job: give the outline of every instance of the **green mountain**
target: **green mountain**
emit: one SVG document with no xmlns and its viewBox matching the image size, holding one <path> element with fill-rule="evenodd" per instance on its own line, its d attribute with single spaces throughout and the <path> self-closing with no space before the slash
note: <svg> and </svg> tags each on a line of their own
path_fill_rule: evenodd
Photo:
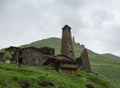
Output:
<svg viewBox="0 0 120 88">
<path fill-rule="evenodd" d="M 45 67 L 33 67 L 23 66 L 19 67 L 15 64 L 0 64 L 0 73 L 1 71 L 0 78 L 0 88 L 40 88 L 119 88 L 120 86 L 120 59 L 115 59 L 112 57 L 108 55 L 106 56 L 98 54 L 88 49 L 88 52 L 90 60 L 91 67 L 92 71 L 94 74 L 88 74 L 84 72 L 79 70 L 78 72 L 79 76 L 77 77 L 75 77 L 67 75 L 60 73 L 54 72 L 48 69 L 52 69 L 53 68 Z M 21 46 L 22 47 L 30 47 L 28 46 L 41 47 L 46 46 L 50 47 L 55 48 L 55 52 L 56 54 L 60 54 L 60 50 L 61 40 L 60 38 L 47 38 L 49 39 L 45 39 Z M 74 45 L 75 58 L 79 57 L 83 49 L 83 46 L 77 45 L 75 42 Z M 106 82 L 107 81 L 109 82 Z"/>
</svg>

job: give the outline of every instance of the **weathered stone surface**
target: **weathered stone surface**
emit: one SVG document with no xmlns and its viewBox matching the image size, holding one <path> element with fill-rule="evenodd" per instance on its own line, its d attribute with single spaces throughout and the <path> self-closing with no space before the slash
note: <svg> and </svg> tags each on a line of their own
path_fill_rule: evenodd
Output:
<svg viewBox="0 0 120 88">
<path fill-rule="evenodd" d="M 54 48 L 46 47 L 43 47 L 39 48 L 40 52 L 45 55 L 49 55 L 54 56 L 55 54 L 55 49 Z"/>
<path fill-rule="evenodd" d="M 74 61 L 72 58 L 67 56 L 63 54 L 59 54 L 61 55 L 57 55 L 53 57 L 50 57 L 44 64 L 44 65 L 53 66 L 54 67 L 56 71 L 65 73 L 66 74 L 77 76 L 78 74 L 77 75 L 78 64 L 75 62 Z"/>
<path fill-rule="evenodd" d="M 20 49 L 17 51 L 16 52 L 14 56 L 14 59 L 12 59 L 16 61 L 20 64 L 22 64 L 32 66 L 40 65 L 42 63 L 41 58 L 42 60 L 42 55 L 40 51 L 38 51 L 40 50 L 34 47 L 28 47 L 26 48 Z"/>
<path fill-rule="evenodd" d="M 0 52 L 0 62 L 4 61 L 3 60 L 4 53 Z"/>
<path fill-rule="evenodd" d="M 15 54 L 13 55 L 13 59 L 11 60 L 18 62 L 18 64 L 30 65 L 31 66 L 41 65 L 45 62 L 43 61 L 46 61 L 47 57 L 47 55 L 54 56 L 54 52 L 55 54 L 54 49 L 55 48 L 45 47 L 38 48 L 32 47 L 29 47 L 25 48 L 16 50 Z"/>
<path fill-rule="evenodd" d="M 70 57 L 74 58 L 74 55 L 73 44 L 71 36 L 71 28 L 67 25 L 65 25 L 62 29 L 62 35 L 61 48 L 61 54 L 64 54 Z"/>
<path fill-rule="evenodd" d="M 76 63 L 78 63 L 80 68 L 81 69 L 87 72 L 91 72 L 90 63 L 89 64 L 89 59 L 87 51 L 87 49 L 85 48 L 82 53 L 80 57 L 76 59 Z"/>
</svg>

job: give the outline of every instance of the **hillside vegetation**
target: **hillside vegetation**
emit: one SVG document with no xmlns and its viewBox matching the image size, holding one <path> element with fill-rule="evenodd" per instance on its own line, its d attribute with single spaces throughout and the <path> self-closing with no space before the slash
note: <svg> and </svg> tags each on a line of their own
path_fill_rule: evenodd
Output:
<svg viewBox="0 0 120 88">
<path fill-rule="evenodd" d="M 120 57 L 117 56 L 113 54 L 107 53 L 103 53 L 105 54 L 101 54 L 105 57 L 117 59 L 119 59 L 120 61 Z"/>
<path fill-rule="evenodd" d="M 88 52 L 90 60 L 91 67 L 93 72 L 104 76 L 110 83 L 113 86 L 110 88 L 120 88 L 120 59 L 119 57 L 112 55 L 111 57 L 111 54 L 103 55 L 98 54 L 88 49 Z M 49 39 L 44 39 L 40 41 L 37 41 L 27 45 L 21 46 L 24 47 L 32 46 L 39 47 L 48 46 L 54 48 L 55 48 L 56 54 L 59 54 L 60 52 L 61 39 L 57 38 L 47 38 Z M 83 49 L 83 47 L 74 43 L 74 47 L 75 57 L 79 57 Z M 115 58 L 117 57 L 117 59 Z"/>
</svg>

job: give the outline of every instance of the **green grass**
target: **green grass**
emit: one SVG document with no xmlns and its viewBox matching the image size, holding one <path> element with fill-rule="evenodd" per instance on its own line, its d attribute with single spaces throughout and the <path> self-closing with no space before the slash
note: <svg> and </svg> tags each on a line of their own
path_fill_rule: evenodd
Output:
<svg viewBox="0 0 120 88">
<path fill-rule="evenodd" d="M 120 60 L 116 59 L 112 58 L 114 59 L 110 58 L 104 57 L 100 55 L 90 55 L 91 59 L 90 58 L 92 70 L 93 71 L 104 76 L 105 76 L 112 86 L 111 88 L 119 88 L 120 86 Z"/>
<path fill-rule="evenodd" d="M 56 72 L 52 70 L 48 70 L 48 67 L 42 67 L 43 66 L 33 67 L 23 66 L 19 67 L 15 64 L 0 64 L 0 73 L 1 71 L 0 78 L 0 88 L 109 88 L 109 83 L 102 78 L 96 75 L 90 74 L 88 74 L 79 70 L 78 72 L 79 76 L 77 77 L 72 76 L 61 73 Z M 45 69 L 47 68 L 47 70 Z"/>
<path fill-rule="evenodd" d="M 97 73 L 103 75 L 106 79 L 107 80 L 108 80 L 111 85 L 111 88 L 119 88 L 120 86 L 120 66 L 115 65 L 111 65 L 107 64 L 106 65 L 100 64 L 94 64 L 96 65 L 92 65 L 92 70 Z"/>
<path fill-rule="evenodd" d="M 101 55 L 105 57 L 111 58 L 114 59 L 112 58 L 116 59 L 119 59 L 120 61 L 120 57 L 117 56 L 113 54 L 108 53 L 102 54 Z"/>
</svg>

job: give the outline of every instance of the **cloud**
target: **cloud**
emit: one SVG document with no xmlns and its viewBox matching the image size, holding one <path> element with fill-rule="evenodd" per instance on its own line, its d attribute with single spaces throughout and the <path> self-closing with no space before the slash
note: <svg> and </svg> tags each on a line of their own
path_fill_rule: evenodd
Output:
<svg viewBox="0 0 120 88">
<path fill-rule="evenodd" d="M 7 47 L 11 45 L 19 46 L 20 45 L 28 43 L 45 38 L 52 37 L 61 37 L 61 28 L 66 24 L 70 25 L 72 28 L 72 33 L 74 37 L 75 35 L 76 42 L 80 42 L 80 43 L 85 45 L 88 48 L 94 51 L 99 53 L 110 52 L 116 54 L 120 56 L 119 49 L 120 41 L 118 40 L 120 33 L 120 15 L 119 11 L 120 5 L 119 7 L 120 1 L 118 0 L 1 0 L 0 3 L 0 32 L 0 39 L 1 41 L 0 48 Z"/>
<path fill-rule="evenodd" d="M 84 1 L 82 0 L 58 0 L 56 1 L 58 5 L 59 4 L 61 6 L 67 7 L 74 10 L 77 9 L 79 9 L 84 3 Z"/>
</svg>

